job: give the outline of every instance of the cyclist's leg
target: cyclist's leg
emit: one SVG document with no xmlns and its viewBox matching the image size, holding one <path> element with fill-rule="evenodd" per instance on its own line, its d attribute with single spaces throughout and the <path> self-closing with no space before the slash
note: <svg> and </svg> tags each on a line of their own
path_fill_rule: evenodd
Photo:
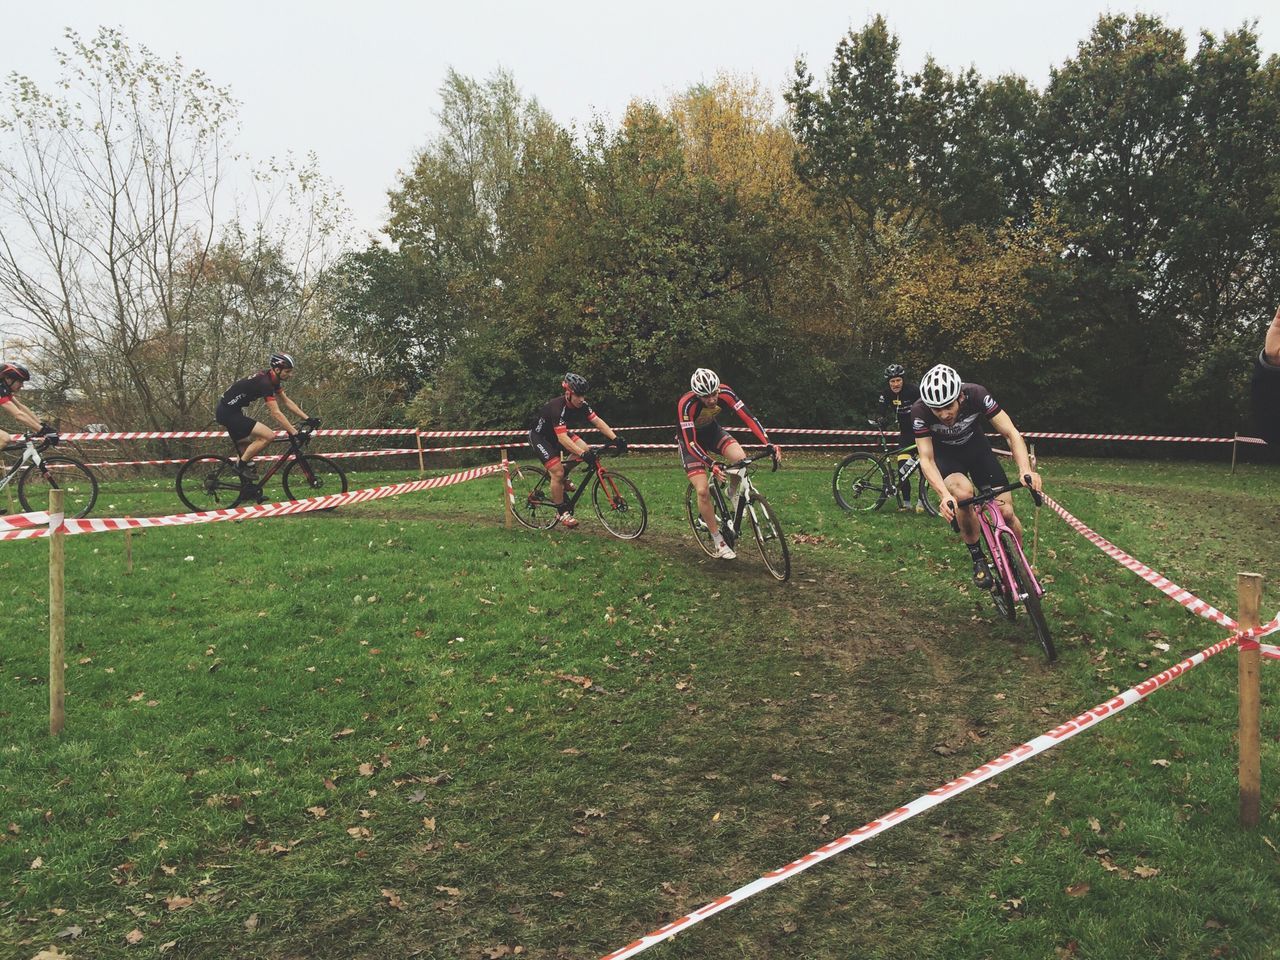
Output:
<svg viewBox="0 0 1280 960">
<path fill-rule="evenodd" d="M 908 447 L 915 444 L 915 437 L 909 420 L 903 421 L 900 417 L 899 422 L 900 433 L 899 441 L 900 447 Z M 911 478 L 908 476 L 900 480 L 903 503 L 908 505 L 912 502 L 911 491 Z M 897 464 L 899 468 L 911 458 L 911 454 L 903 452 L 897 456 Z M 921 508 L 920 500 L 923 495 L 923 488 L 925 481 L 921 473 L 918 478 L 922 495 L 916 499 L 915 504 L 917 508 Z"/>
<path fill-rule="evenodd" d="M 720 533 L 712 499 L 709 490 L 709 480 L 706 468 L 699 464 L 696 468 L 685 468 L 690 482 L 694 488 L 698 501 L 699 513 L 713 539 L 718 542 L 720 538 Z"/>
<path fill-rule="evenodd" d="M 970 473 L 975 483 L 981 486 L 992 487 L 1007 485 L 1009 480 L 1002 463 L 983 437 L 984 443 L 981 448 L 975 449 L 970 461 Z M 1014 510 L 1011 493 L 1007 492 L 997 497 L 996 503 L 1006 524 L 1010 526 L 1021 541 L 1022 535 L 1021 523 Z"/>
<path fill-rule="evenodd" d="M 226 429 L 239 454 L 240 461 L 247 463 L 266 443 L 255 443 L 257 438 L 265 434 L 268 443 L 273 435 L 269 429 L 246 415 L 242 409 L 219 403 L 215 413 L 215 420 Z"/>
<path fill-rule="evenodd" d="M 549 491 L 552 502 L 558 506 L 564 502 L 564 472 L 562 460 L 562 449 L 558 443 L 531 430 L 530 435 L 530 446 L 548 472 L 550 478 Z"/>
<path fill-rule="evenodd" d="M 247 464 L 273 440 L 275 436 L 274 431 L 261 422 L 253 421 L 253 425 L 248 438 L 248 443 L 243 448 L 240 459 L 243 463 Z M 236 438 L 239 445 L 246 438 Z"/>
<path fill-rule="evenodd" d="M 707 433 L 704 449 L 714 449 L 731 467 L 747 457 L 740 443 L 729 434 L 717 423 L 713 423 L 704 429 Z M 731 510 L 737 497 L 741 476 L 731 473 L 728 480 L 727 493 Z M 701 430 L 699 438 L 702 442 Z"/>
</svg>

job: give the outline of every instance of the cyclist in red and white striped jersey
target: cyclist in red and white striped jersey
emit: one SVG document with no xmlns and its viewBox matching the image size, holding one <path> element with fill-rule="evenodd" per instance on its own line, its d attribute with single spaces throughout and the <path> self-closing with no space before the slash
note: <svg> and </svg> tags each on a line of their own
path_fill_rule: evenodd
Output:
<svg viewBox="0 0 1280 960">
<path fill-rule="evenodd" d="M 708 470 L 720 471 L 706 450 L 711 450 L 722 457 L 732 466 L 746 458 L 743 448 L 715 419 L 725 404 L 730 407 L 761 443 L 771 448 L 779 462 L 782 457 L 781 447 L 770 442 L 763 426 L 728 384 L 722 383 L 712 369 L 698 368 L 691 377 L 690 391 L 681 396 L 677 404 L 678 446 L 683 466 L 697 494 L 700 514 L 711 534 L 718 558 L 734 559 L 736 554 L 724 540 L 719 528 L 708 486 Z M 731 499 L 737 494 L 736 478 L 731 478 L 729 493 Z"/>
</svg>

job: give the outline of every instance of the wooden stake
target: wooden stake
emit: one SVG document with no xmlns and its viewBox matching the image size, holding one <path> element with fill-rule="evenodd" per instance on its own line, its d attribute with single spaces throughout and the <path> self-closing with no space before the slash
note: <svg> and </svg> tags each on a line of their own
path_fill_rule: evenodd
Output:
<svg viewBox="0 0 1280 960">
<path fill-rule="evenodd" d="M 513 528 L 513 491 L 510 474 L 510 466 L 507 453 L 507 449 L 502 447 L 502 462 L 504 474 L 504 494 L 505 512 L 504 527 L 509 530 Z"/>
<path fill-rule="evenodd" d="M 1234 475 L 1236 471 L 1237 455 L 1238 441 L 1239 437 L 1238 432 L 1233 434 L 1232 456 L 1231 469 L 1231 475 Z"/>
<path fill-rule="evenodd" d="M 1260 820 L 1260 695 L 1259 687 L 1260 657 L 1259 645 L 1255 642 L 1240 647 L 1238 657 L 1239 718 L 1238 732 L 1239 752 L 1239 808 L 1241 825 L 1246 828 L 1257 828 Z M 1237 619 L 1240 630 L 1260 626 L 1259 614 L 1261 605 L 1262 577 L 1258 573 L 1238 573 L 1239 613 Z"/>
<path fill-rule="evenodd" d="M 422 439 L 422 431 L 419 429 L 415 431 L 418 451 L 419 467 L 420 479 L 425 478 L 425 472 L 424 451 Z"/>
<path fill-rule="evenodd" d="M 50 634 L 49 657 L 49 681 L 50 703 L 49 728 L 51 736 L 58 736 L 63 730 L 65 723 L 65 536 L 63 529 L 64 491 L 54 488 L 50 493 L 50 515 L 49 610 Z"/>
<path fill-rule="evenodd" d="M 132 529 L 126 529 L 124 532 L 124 563 L 126 575 L 132 575 L 133 568 Z"/>
</svg>

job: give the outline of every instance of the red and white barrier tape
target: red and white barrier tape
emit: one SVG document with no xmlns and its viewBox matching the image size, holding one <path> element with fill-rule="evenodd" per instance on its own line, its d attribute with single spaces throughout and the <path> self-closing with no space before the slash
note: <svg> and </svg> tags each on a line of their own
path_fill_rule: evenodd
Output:
<svg viewBox="0 0 1280 960">
<path fill-rule="evenodd" d="M 1280 646 L 1265 644 L 1260 644 L 1259 646 L 1262 657 L 1269 659 L 1280 660 Z"/>
<path fill-rule="evenodd" d="M 502 464 L 493 464 L 444 476 L 360 490 L 275 503 L 158 517 L 85 519 L 68 519 L 63 522 L 63 531 L 69 535 L 164 526 L 176 526 L 243 519 L 255 519 L 321 510 L 452 485 L 500 472 Z M 49 525 L 41 528 L 0 531 L 0 540 L 48 537 Z"/>
<path fill-rule="evenodd" d="M 1255 639 L 1280 630 L 1279 617 L 1265 626 L 1242 632 L 1215 644 L 1050 731 L 858 828 L 779 869 L 774 870 L 633 942 L 627 946 L 604 956 L 601 960 L 622 960 L 636 955 L 688 929 L 695 924 L 735 905 L 962 793 L 1051 748 L 1136 703 L 1182 674 L 1240 641 Z"/>
<path fill-rule="evenodd" d="M 1105 553 L 1192 612 L 1227 629 L 1235 629 L 1237 625 L 1235 620 L 1140 562 L 1102 537 L 1072 515 L 1045 493 L 1043 500 L 1073 528 Z"/>
<path fill-rule="evenodd" d="M 49 515 L 45 510 L 27 513 L 9 515 L 0 517 L 0 533 L 13 530 L 22 530 L 40 527 L 47 527 L 49 520 Z"/>
</svg>

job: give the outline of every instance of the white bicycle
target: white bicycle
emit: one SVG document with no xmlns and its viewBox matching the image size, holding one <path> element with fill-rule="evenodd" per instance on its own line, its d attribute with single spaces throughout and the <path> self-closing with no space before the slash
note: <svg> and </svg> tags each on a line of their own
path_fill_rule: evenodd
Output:
<svg viewBox="0 0 1280 960">
<path fill-rule="evenodd" d="M 731 502 L 728 493 L 728 482 L 716 479 L 713 472 L 708 485 L 721 534 L 730 548 L 735 548 L 743 533 L 744 520 L 749 524 L 761 556 L 771 575 L 779 581 L 787 581 L 790 575 L 790 560 L 786 539 L 775 512 L 765 497 L 755 488 L 750 476 L 752 463 L 767 454 L 762 454 L 758 457 L 745 459 L 733 466 L 718 464 L 723 475 L 736 477 L 739 486 Z M 709 529 L 700 514 L 696 490 L 691 482 L 686 492 L 686 509 L 690 525 L 700 546 L 710 556 L 715 556 L 716 548 Z M 773 457 L 773 470 L 778 470 L 778 460 Z"/>
<path fill-rule="evenodd" d="M 73 519 L 83 518 L 93 509 L 98 493 L 98 481 L 88 467 L 73 458 L 61 456 L 42 456 L 44 452 L 56 443 L 46 437 L 25 438 L 3 446 L 3 453 L 21 452 L 21 456 L 12 464 L 0 466 L 0 489 L 6 488 L 16 480 L 18 499 L 24 512 L 47 510 L 49 503 L 48 491 L 53 488 L 64 490 L 64 516 Z"/>
</svg>

